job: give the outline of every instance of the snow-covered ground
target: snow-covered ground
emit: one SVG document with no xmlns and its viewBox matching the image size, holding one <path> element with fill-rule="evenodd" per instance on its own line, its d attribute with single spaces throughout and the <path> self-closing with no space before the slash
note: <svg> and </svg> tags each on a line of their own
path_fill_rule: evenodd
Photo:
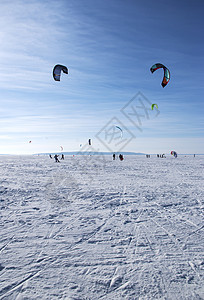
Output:
<svg viewBox="0 0 204 300">
<path fill-rule="evenodd" d="M 204 299 L 204 233 L 203 210 L 204 205 L 203 188 L 203 178 L 204 156 L 179 156 L 176 160 L 172 157 L 163 158 L 139 156 L 126 156 L 124 161 L 112 161 L 112 156 L 106 156 L 104 160 L 96 156 L 71 156 L 57 164 L 47 156 L 0 156 L 0 299 L 104 299 Z"/>
</svg>

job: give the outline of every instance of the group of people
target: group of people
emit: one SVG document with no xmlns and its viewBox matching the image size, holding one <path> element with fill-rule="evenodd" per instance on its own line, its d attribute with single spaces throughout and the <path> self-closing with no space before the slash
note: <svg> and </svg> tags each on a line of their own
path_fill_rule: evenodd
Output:
<svg viewBox="0 0 204 300">
<path fill-rule="evenodd" d="M 55 162 L 60 162 L 59 159 L 59 155 L 55 154 L 54 156 Z M 64 154 L 61 155 L 61 160 L 64 160 Z M 52 155 L 50 153 L 49 157 L 52 159 Z"/>
<path fill-rule="evenodd" d="M 160 158 L 166 158 L 165 155 L 166 154 L 157 154 L 157 157 Z"/>
<path fill-rule="evenodd" d="M 120 161 L 123 161 L 124 158 L 122 154 L 119 154 L 119 157 Z M 114 152 L 113 156 L 113 160 L 117 159 L 116 158 L 116 154 Z"/>
</svg>

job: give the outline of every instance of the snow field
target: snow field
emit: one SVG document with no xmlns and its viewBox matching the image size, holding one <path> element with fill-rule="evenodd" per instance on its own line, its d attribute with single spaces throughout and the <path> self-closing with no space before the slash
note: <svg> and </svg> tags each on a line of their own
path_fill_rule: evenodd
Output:
<svg viewBox="0 0 204 300">
<path fill-rule="evenodd" d="M 153 156 L 149 159 L 143 156 L 126 156 L 124 161 L 112 161 L 112 157 L 83 156 L 65 157 L 65 161 L 58 163 L 46 156 L 0 156 L 0 163 L 0 299 L 114 299 L 204 299 L 204 235 L 203 208 L 204 204 L 203 189 L 203 156 L 180 156 L 176 159 L 170 156 L 164 159 Z"/>
</svg>

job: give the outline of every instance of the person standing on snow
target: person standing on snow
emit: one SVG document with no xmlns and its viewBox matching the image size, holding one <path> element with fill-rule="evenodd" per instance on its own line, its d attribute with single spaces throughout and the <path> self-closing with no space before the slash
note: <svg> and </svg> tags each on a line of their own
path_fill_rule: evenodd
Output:
<svg viewBox="0 0 204 300">
<path fill-rule="evenodd" d="M 55 162 L 60 162 L 58 158 L 59 155 L 55 154 L 54 156 L 55 160 Z"/>
<path fill-rule="evenodd" d="M 123 160 L 124 159 L 122 154 L 121 155 L 120 153 L 119 158 L 122 162 Z"/>
</svg>

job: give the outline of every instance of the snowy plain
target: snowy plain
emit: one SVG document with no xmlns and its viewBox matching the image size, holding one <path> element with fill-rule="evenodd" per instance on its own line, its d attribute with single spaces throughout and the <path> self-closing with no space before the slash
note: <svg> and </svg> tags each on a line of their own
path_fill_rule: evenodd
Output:
<svg viewBox="0 0 204 300">
<path fill-rule="evenodd" d="M 58 163 L 46 156 L 0 156 L 0 299 L 59 299 L 76 300 L 94 299 L 204 299 L 204 231 L 203 210 L 204 206 L 203 179 L 204 156 L 184 156 L 161 158 L 152 155 L 150 159 L 143 156 L 126 156 L 124 161 L 113 161 L 111 156 L 102 157 L 94 156 L 69 156 Z"/>
</svg>

